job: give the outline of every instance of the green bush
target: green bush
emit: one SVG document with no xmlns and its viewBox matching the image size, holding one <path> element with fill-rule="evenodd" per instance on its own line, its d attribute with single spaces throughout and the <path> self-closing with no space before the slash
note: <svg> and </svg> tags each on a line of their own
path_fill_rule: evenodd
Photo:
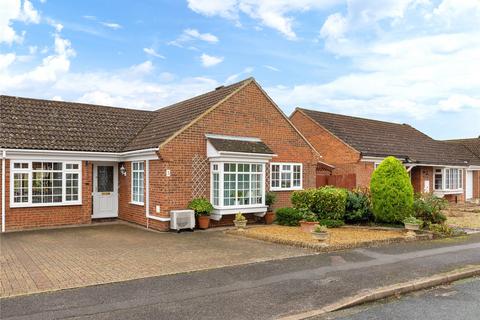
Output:
<svg viewBox="0 0 480 320">
<path fill-rule="evenodd" d="M 337 228 L 345 225 L 344 221 L 340 220 L 326 219 L 322 219 L 318 221 L 320 225 L 323 225 L 329 228 Z"/>
<path fill-rule="evenodd" d="M 271 210 L 271 206 L 276 202 L 277 195 L 273 192 L 267 192 L 265 196 L 265 203 Z"/>
<path fill-rule="evenodd" d="M 352 191 L 348 191 L 346 202 L 345 221 L 350 223 L 354 223 L 370 221 L 373 219 L 371 208 L 370 196 L 367 190 L 356 189 Z"/>
<path fill-rule="evenodd" d="M 463 232 L 458 232 L 453 228 L 445 224 L 430 224 L 429 226 L 429 230 L 433 232 L 435 235 L 445 237 L 449 237 L 459 235 L 463 234 L 461 233 Z"/>
<path fill-rule="evenodd" d="M 205 198 L 195 198 L 189 203 L 188 208 L 194 210 L 196 216 L 208 216 L 213 210 L 214 209 L 211 203 Z"/>
<path fill-rule="evenodd" d="M 291 201 L 294 208 L 301 210 L 306 210 L 314 212 L 321 219 L 334 219 L 341 220 L 344 218 L 347 194 L 346 190 L 329 186 L 326 186 L 318 189 L 309 189 L 300 191 L 296 191 L 292 194 Z"/>
<path fill-rule="evenodd" d="M 408 216 L 403 220 L 404 224 L 412 224 L 421 226 L 423 225 L 423 221 L 420 219 L 416 218 L 412 216 Z"/>
<path fill-rule="evenodd" d="M 336 187 L 325 186 L 317 190 L 316 197 L 315 206 L 313 211 L 318 215 L 319 219 L 324 219 L 343 220 L 344 218 L 346 206 L 347 193 L 345 189 L 335 188 Z"/>
<path fill-rule="evenodd" d="M 292 226 L 298 226 L 300 221 L 304 218 L 304 216 L 303 212 L 299 210 L 294 208 L 287 207 L 285 208 L 281 208 L 276 211 L 276 221 L 279 225 Z"/>
<path fill-rule="evenodd" d="M 316 200 L 317 189 L 305 189 L 307 190 L 294 191 L 291 196 L 291 202 L 294 208 L 301 210 L 308 210 L 314 212 Z"/>
<path fill-rule="evenodd" d="M 429 194 L 416 194 L 413 206 L 415 216 L 423 220 L 425 224 L 441 224 L 445 222 L 447 218 L 441 211 L 447 207 L 448 203 L 446 199 L 438 197 L 432 194 L 428 193 Z"/>
<path fill-rule="evenodd" d="M 407 217 L 413 214 L 413 188 L 408 173 L 400 161 L 393 157 L 386 157 L 372 175 L 370 185 L 372 208 L 374 216 L 377 221 L 389 223 L 401 223 Z"/>
</svg>

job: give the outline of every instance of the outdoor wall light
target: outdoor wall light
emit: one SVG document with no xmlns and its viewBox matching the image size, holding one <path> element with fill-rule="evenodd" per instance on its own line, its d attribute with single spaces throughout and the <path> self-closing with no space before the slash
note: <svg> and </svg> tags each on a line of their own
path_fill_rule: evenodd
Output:
<svg viewBox="0 0 480 320">
<path fill-rule="evenodd" d="M 126 176 L 127 175 L 127 171 L 124 165 L 124 163 L 121 163 L 120 170 L 120 172 L 122 176 Z"/>
</svg>

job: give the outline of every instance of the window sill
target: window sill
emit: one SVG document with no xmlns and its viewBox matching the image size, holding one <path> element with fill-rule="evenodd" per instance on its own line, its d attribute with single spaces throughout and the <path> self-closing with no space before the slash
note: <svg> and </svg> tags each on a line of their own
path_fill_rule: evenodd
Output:
<svg viewBox="0 0 480 320">
<path fill-rule="evenodd" d="M 452 190 L 434 190 L 434 194 L 442 195 L 457 194 L 461 194 L 463 193 L 463 189 L 456 189 Z"/>
<path fill-rule="evenodd" d="M 129 204 L 139 206 L 144 206 L 144 203 L 139 202 L 135 202 L 131 201 L 133 202 L 129 202 Z"/>
<path fill-rule="evenodd" d="M 36 204 L 28 203 L 10 203 L 10 208 L 20 208 L 39 207 L 49 207 L 68 206 L 75 206 L 82 205 L 82 201 L 74 201 L 76 202 L 62 203 L 34 203 Z"/>
<path fill-rule="evenodd" d="M 303 190 L 303 188 L 301 187 L 297 187 L 293 188 L 270 188 L 270 191 L 275 191 L 273 192 L 282 191 L 296 191 Z"/>
</svg>

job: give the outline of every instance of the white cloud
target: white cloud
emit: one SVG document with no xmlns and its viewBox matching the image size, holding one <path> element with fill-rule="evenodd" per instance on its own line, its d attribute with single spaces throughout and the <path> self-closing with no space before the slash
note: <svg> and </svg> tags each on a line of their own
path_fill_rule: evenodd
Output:
<svg viewBox="0 0 480 320">
<path fill-rule="evenodd" d="M 244 76 L 245 75 L 250 74 L 253 72 L 254 68 L 252 67 L 246 67 L 245 69 L 238 73 L 231 75 L 226 79 L 225 83 L 231 83 L 239 79 L 240 76 Z"/>
<path fill-rule="evenodd" d="M 211 67 L 216 65 L 222 62 L 224 59 L 223 57 L 219 57 L 213 56 L 203 53 L 200 58 L 201 58 L 202 64 L 205 67 Z"/>
<path fill-rule="evenodd" d="M 314 0 L 298 0 L 294 1 L 288 0 L 265 0 L 261 1 L 253 0 L 213 0 L 188 0 L 188 4 L 190 9 L 200 14 L 208 16 L 218 16 L 232 20 L 240 26 L 240 18 L 239 13 L 245 14 L 251 18 L 258 21 L 264 26 L 277 30 L 287 38 L 292 40 L 298 38 L 293 28 L 295 22 L 294 17 L 290 14 L 312 10 L 324 10 L 342 1 L 338 0 L 326 0 L 322 1 Z"/>
<path fill-rule="evenodd" d="M 25 33 L 24 31 L 19 34 L 13 29 L 12 24 L 15 21 L 21 21 L 25 23 L 40 23 L 40 16 L 29 0 L 23 0 L 23 6 L 21 0 L 3 0 L 2 3 L 0 13 L 0 43 L 4 42 L 8 44 L 17 43 L 22 43 Z"/>
<path fill-rule="evenodd" d="M 445 21 L 450 25 L 453 23 L 460 22 L 465 18 L 469 19 L 476 18 L 476 22 L 480 25 L 480 1 L 476 0 L 443 0 L 433 12 L 433 15 L 440 18 Z"/>
<path fill-rule="evenodd" d="M 278 72 L 281 71 L 277 68 L 273 66 L 269 65 L 264 65 L 264 67 L 272 71 Z"/>
<path fill-rule="evenodd" d="M 120 29 L 123 27 L 120 24 L 112 22 L 100 22 L 100 24 L 111 29 L 116 30 Z"/>
<path fill-rule="evenodd" d="M 480 31 L 476 8 L 467 3 L 445 0 L 436 7 L 427 1 L 384 1 L 380 4 L 376 1 L 365 1 L 349 0 L 347 14 L 335 13 L 327 18 L 321 30 L 321 36 L 325 39 L 326 49 L 335 55 L 349 61 L 349 73 L 339 76 L 335 79 L 324 83 L 306 83 L 290 86 L 276 86 L 267 89 L 278 102 L 291 110 L 295 106 L 308 107 L 348 114 L 367 116 L 380 116 L 386 118 L 421 119 L 432 118 L 443 112 L 459 112 L 473 109 L 480 113 L 480 59 Z M 450 24 L 444 24 L 444 14 L 451 15 L 455 12 L 461 12 L 463 19 L 451 20 Z M 439 10 L 448 3 L 457 5 L 464 8 Z"/>
<path fill-rule="evenodd" d="M 165 56 L 162 55 L 157 52 L 156 51 L 155 49 L 151 48 L 143 48 L 143 51 L 147 54 L 158 58 L 165 59 Z"/>
<path fill-rule="evenodd" d="M 195 29 L 189 29 L 191 28 L 183 30 L 182 34 L 175 40 L 168 43 L 169 45 L 173 45 L 181 47 L 183 47 L 183 44 L 194 40 L 199 40 L 204 41 L 210 43 L 216 43 L 219 41 L 218 37 L 210 33 L 202 33 Z"/>
</svg>

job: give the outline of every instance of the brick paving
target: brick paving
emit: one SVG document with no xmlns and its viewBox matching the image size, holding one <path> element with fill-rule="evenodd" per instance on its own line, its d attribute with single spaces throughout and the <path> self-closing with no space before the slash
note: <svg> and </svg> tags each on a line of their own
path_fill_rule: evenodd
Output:
<svg viewBox="0 0 480 320">
<path fill-rule="evenodd" d="M 220 231 L 212 231 L 176 234 L 152 232 L 126 224 L 116 224 L 48 230 L 40 230 L 1 234 L 0 239 L 0 297 L 10 296 L 129 280 L 139 278 L 235 265 L 305 255 L 310 251 L 227 235 Z"/>
</svg>

